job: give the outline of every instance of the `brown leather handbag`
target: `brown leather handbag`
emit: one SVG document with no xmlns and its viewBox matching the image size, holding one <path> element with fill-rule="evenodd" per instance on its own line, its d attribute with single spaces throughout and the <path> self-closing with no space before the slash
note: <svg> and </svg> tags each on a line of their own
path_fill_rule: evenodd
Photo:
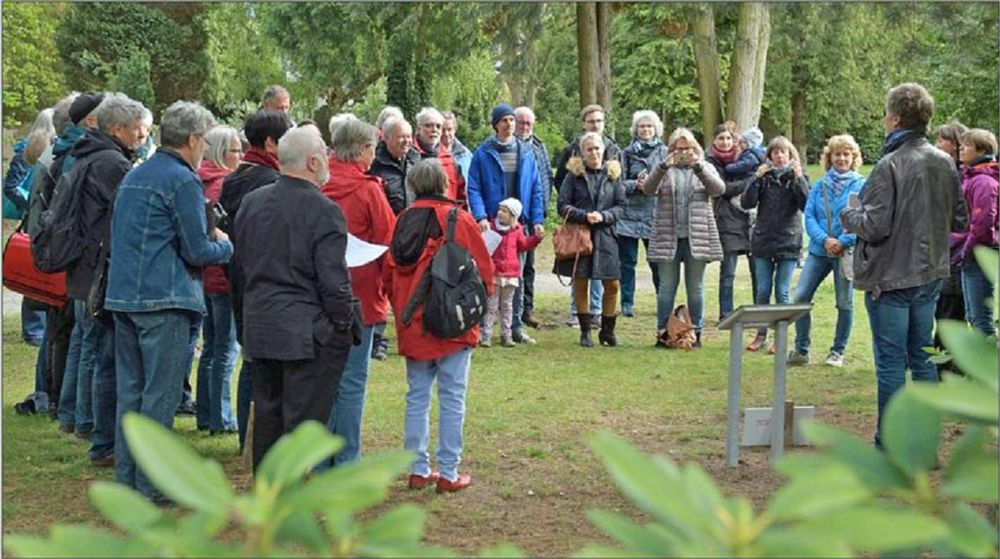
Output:
<svg viewBox="0 0 1000 559">
<path fill-rule="evenodd" d="M 695 329 L 688 311 L 685 305 L 678 305 L 668 318 L 667 329 L 661 334 L 660 341 L 672 348 L 690 349 L 694 346 L 696 339 Z"/>
<path fill-rule="evenodd" d="M 585 224 L 568 222 L 569 208 L 567 208 L 563 223 L 555 229 L 553 237 L 554 252 L 556 260 L 563 260 L 576 259 L 582 256 L 588 256 L 592 254 L 593 248 L 589 225 Z"/>
</svg>

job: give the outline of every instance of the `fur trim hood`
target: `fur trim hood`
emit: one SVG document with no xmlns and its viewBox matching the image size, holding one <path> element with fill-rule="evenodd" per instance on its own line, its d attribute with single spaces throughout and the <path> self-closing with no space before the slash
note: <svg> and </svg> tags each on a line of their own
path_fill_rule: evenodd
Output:
<svg viewBox="0 0 1000 559">
<path fill-rule="evenodd" d="M 568 161 L 566 165 L 567 170 L 573 175 L 577 177 L 583 176 L 586 168 L 583 159 L 578 156 L 573 156 Z M 621 164 L 616 160 L 605 161 L 604 167 L 607 171 L 608 176 L 610 180 L 618 180 L 621 176 Z"/>
</svg>

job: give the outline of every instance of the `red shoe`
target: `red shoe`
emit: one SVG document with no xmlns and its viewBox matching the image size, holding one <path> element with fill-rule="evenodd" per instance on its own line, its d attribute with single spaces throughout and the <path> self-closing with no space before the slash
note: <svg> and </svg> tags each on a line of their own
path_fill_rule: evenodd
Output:
<svg viewBox="0 0 1000 559">
<path fill-rule="evenodd" d="M 471 476 L 468 474 L 459 474 L 458 478 L 454 481 L 450 481 L 442 477 L 437 482 L 436 493 L 452 492 L 456 492 L 466 488 L 471 484 Z"/>
<path fill-rule="evenodd" d="M 752 352 L 756 352 L 760 350 L 766 340 L 766 336 L 757 335 L 754 339 L 750 344 L 746 346 L 745 350 Z"/>
<path fill-rule="evenodd" d="M 437 472 L 432 472 L 427 476 L 422 476 L 415 474 L 410 474 L 408 481 L 408 488 L 412 490 L 420 490 L 432 484 L 438 483 L 440 479 L 440 474 Z"/>
</svg>

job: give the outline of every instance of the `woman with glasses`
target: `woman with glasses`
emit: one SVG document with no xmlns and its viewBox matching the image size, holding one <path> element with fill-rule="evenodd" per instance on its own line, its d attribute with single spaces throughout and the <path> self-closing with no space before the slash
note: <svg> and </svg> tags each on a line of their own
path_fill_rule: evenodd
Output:
<svg viewBox="0 0 1000 559">
<path fill-rule="evenodd" d="M 649 249 L 649 261 L 658 263 L 661 283 L 657 297 L 657 347 L 668 347 L 664 341 L 668 318 L 672 312 L 683 264 L 688 304 L 696 335 L 695 347 L 700 347 L 704 316 L 704 279 L 707 262 L 723 260 L 723 251 L 710 198 L 724 194 L 725 186 L 714 166 L 704 162 L 703 151 L 690 130 L 678 127 L 668 138 L 668 157 L 654 169 L 642 187 L 646 195 L 657 195 L 657 207 Z"/>
</svg>

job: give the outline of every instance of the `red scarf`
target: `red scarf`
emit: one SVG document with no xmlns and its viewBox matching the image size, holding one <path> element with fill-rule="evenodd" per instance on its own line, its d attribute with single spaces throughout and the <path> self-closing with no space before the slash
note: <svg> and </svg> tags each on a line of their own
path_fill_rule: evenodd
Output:
<svg viewBox="0 0 1000 559">
<path fill-rule="evenodd" d="M 719 150 L 712 144 L 710 147 L 710 151 L 711 155 L 720 161 L 723 165 L 727 165 L 735 161 L 738 155 L 738 151 L 735 147 L 726 153 Z"/>
<path fill-rule="evenodd" d="M 272 168 L 272 169 L 279 170 L 279 163 L 277 158 L 275 155 L 268 152 L 263 148 L 251 147 L 243 156 L 243 161 L 249 163 L 256 164 Z"/>
</svg>

